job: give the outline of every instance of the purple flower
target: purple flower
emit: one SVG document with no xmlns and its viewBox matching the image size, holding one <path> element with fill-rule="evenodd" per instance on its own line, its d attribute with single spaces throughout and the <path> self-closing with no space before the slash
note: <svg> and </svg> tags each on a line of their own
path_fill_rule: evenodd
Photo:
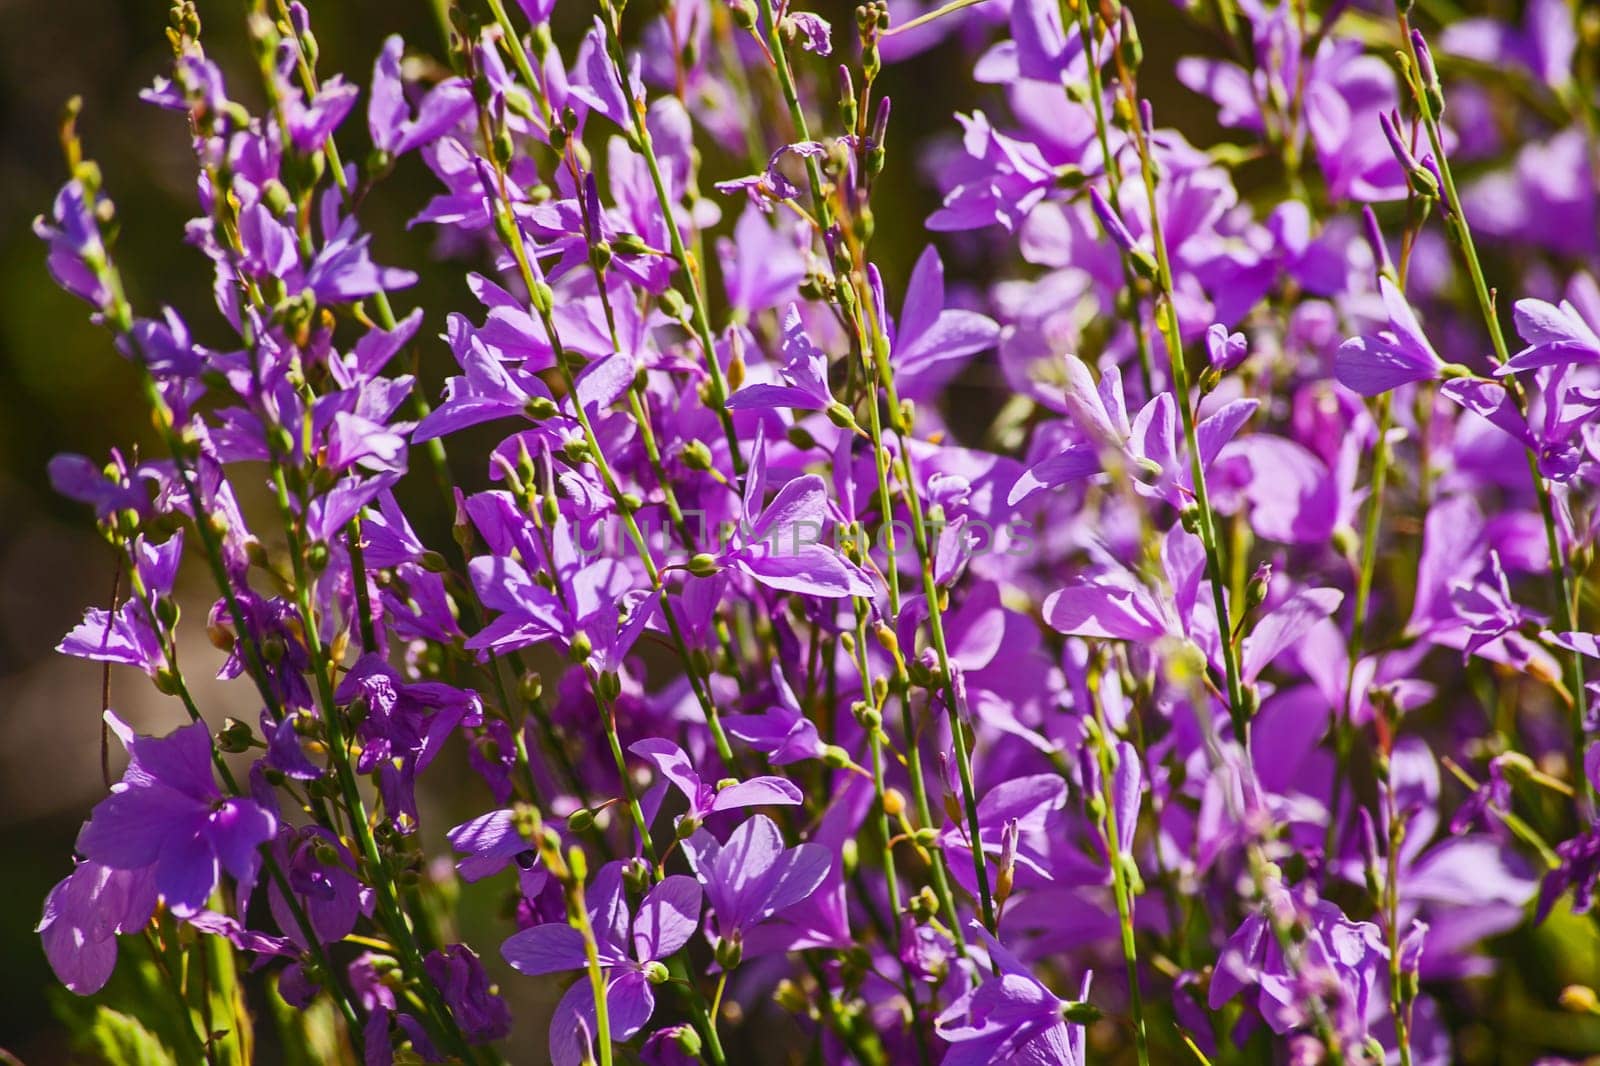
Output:
<svg viewBox="0 0 1600 1066">
<path fill-rule="evenodd" d="M 1379 279 L 1380 292 L 1388 317 L 1386 329 L 1347 340 L 1339 349 L 1335 363 L 1335 374 L 1340 383 L 1364 396 L 1375 396 L 1407 383 L 1443 377 L 1447 366 L 1430 344 L 1405 298 L 1390 280 L 1385 277 Z"/>
<path fill-rule="evenodd" d="M 798 307 L 791 303 L 783 317 L 783 335 L 780 350 L 784 362 L 780 371 L 784 385 L 759 382 L 748 384 L 727 399 L 727 407 L 736 410 L 771 410 L 783 407 L 807 411 L 825 411 L 835 404 L 828 383 L 828 361 L 825 353 L 813 343 L 804 329 Z"/>
<path fill-rule="evenodd" d="M 756 814 L 735 828 L 723 844 L 703 828 L 682 842 L 684 851 L 710 902 L 719 940 L 736 944 L 760 924 L 809 898 L 825 880 L 833 860 L 826 849 L 816 844 L 804 843 L 785 849 L 777 826 L 767 816 Z"/>
<path fill-rule="evenodd" d="M 744 192 L 752 205 L 764 212 L 772 212 L 775 204 L 799 197 L 802 191 L 780 168 L 785 159 L 792 156 L 798 159 L 817 159 L 826 155 L 827 147 L 818 141 L 806 141 L 785 145 L 772 154 L 763 173 L 736 179 L 717 182 L 714 188 L 725 194 Z"/>
<path fill-rule="evenodd" d="M 1007 851 L 1018 889 L 1053 880 L 1048 841 L 1051 831 L 1059 831 L 1059 813 L 1066 804 L 1067 786 L 1065 779 L 1058 774 L 1040 774 L 1008 780 L 992 788 L 980 799 L 977 809 L 981 847 L 992 863 Z M 950 856 L 949 867 L 956 880 L 971 893 L 977 894 L 976 874 L 970 857 L 973 849 L 964 819 L 951 819 L 940 832 L 940 844 Z"/>
<path fill-rule="evenodd" d="M 489 979 L 477 955 L 465 945 L 456 944 L 431 952 L 423 963 L 424 971 L 440 992 L 446 1005 L 470 1043 L 479 1044 L 502 1039 L 510 1033 L 511 1017 L 505 1001 L 491 990 Z"/>
<path fill-rule="evenodd" d="M 43 915 L 36 929 L 41 935 L 44 951 L 59 981 L 77 995 L 92 995 L 103 987 L 111 975 L 117 959 L 116 935 L 137 932 L 148 923 L 156 907 L 157 893 L 150 869 L 128 870 L 112 869 L 94 862 L 82 862 L 51 890 L 45 901 Z"/>
<path fill-rule="evenodd" d="M 606 1002 L 612 1040 L 625 1041 L 641 1030 L 655 1012 L 654 985 L 666 979 L 667 971 L 660 961 L 677 953 L 692 937 L 698 924 L 703 892 L 693 879 L 679 874 L 665 878 L 647 893 L 635 912 L 630 913 L 624 894 L 620 862 L 601 867 L 585 890 L 585 900 L 605 981 Z M 566 923 L 549 922 L 516 933 L 502 945 L 501 954 L 515 970 L 530 976 L 587 968 L 587 957 L 583 934 Z M 557 1006 L 550 1028 L 549 1052 L 554 1066 L 576 1066 L 585 1059 L 597 1024 L 591 981 L 581 978 L 570 987 Z"/>
<path fill-rule="evenodd" d="M 53 277 L 61 288 L 87 302 L 98 310 L 106 307 L 110 297 L 103 280 L 106 250 L 102 242 L 94 204 L 81 183 L 74 179 L 63 186 L 56 197 L 50 223 L 41 217 L 34 221 L 34 232 L 49 245 L 47 265 Z"/>
<path fill-rule="evenodd" d="M 938 1035 L 950 1045 L 941 1066 L 985 1066 L 1001 1062 L 1035 1066 L 1082 1066 L 1086 1061 L 1083 1028 L 1066 1022 L 1064 1010 L 1072 1004 L 1059 998 L 1016 956 L 975 921 L 970 930 L 982 941 L 999 973 L 983 975 L 977 987 L 966 990 L 935 1019 Z M 1080 1000 L 1088 997 L 1091 976 L 1086 974 L 1081 988 Z"/>
<path fill-rule="evenodd" d="M 172 591 L 185 539 L 181 529 L 163 544 L 153 544 L 140 536 L 131 545 L 133 563 L 146 594 L 129 598 L 110 613 L 97 607 L 86 611 L 84 620 L 63 638 L 56 650 L 61 653 L 91 660 L 136 666 L 153 677 L 166 661 L 162 636 L 163 627 L 156 613 Z"/>
<path fill-rule="evenodd" d="M 415 831 L 418 819 L 414 790 L 416 775 L 426 769 L 458 725 L 477 725 L 482 723 L 482 705 L 476 693 L 437 682 L 405 683 L 394 669 L 375 654 L 368 654 L 355 663 L 335 691 L 335 700 L 341 707 L 360 701 L 364 712 L 355 732 L 363 746 L 355 768 L 362 773 L 375 773 L 391 823 L 404 834 Z"/>
<path fill-rule="evenodd" d="M 769 588 L 832 599 L 850 596 L 872 597 L 874 588 L 864 572 L 843 558 L 824 538 L 830 537 L 839 520 L 829 503 L 824 480 L 817 474 L 806 474 L 788 481 L 764 507 L 762 503 L 766 479 L 766 451 L 759 437 L 752 466 L 746 476 L 741 523 L 731 542 L 716 560 L 720 567 L 733 567 Z"/>
<path fill-rule="evenodd" d="M 273 844 L 273 853 L 297 902 L 308 918 L 318 940 L 333 944 L 352 932 L 361 915 L 372 911 L 372 891 L 360 882 L 356 859 L 346 846 L 329 831 L 313 825 L 280 832 Z M 305 934 L 275 877 L 267 882 L 271 909 L 280 929 L 300 948 L 309 948 Z"/>
<path fill-rule="evenodd" d="M 430 143 L 451 130 L 474 109 L 471 88 L 465 78 L 454 77 L 443 80 L 424 96 L 414 118 L 406 101 L 401 76 L 401 61 L 405 46 L 400 36 L 389 36 L 375 64 L 368 108 L 368 123 L 374 147 L 394 158 Z"/>
<path fill-rule="evenodd" d="M 655 767 L 662 778 L 677 788 L 688 799 L 688 810 L 675 821 L 681 834 L 697 828 L 710 814 L 763 805 L 800 805 L 803 796 L 793 783 L 782 777 L 764 776 L 714 786 L 705 782 L 695 770 L 689 756 L 677 745 L 662 738 L 651 738 L 632 743 L 629 750 Z"/>
<path fill-rule="evenodd" d="M 767 755 L 772 765 L 781 766 L 808 759 L 822 758 L 826 749 L 815 723 L 806 716 L 779 663 L 774 662 L 771 669 L 772 685 L 772 705 L 762 714 L 722 716 L 722 724 L 729 734 Z"/>
<path fill-rule="evenodd" d="M 1033 465 L 1013 484 L 1007 500 L 1014 505 L 1042 491 L 1100 474 L 1132 474 L 1136 491 L 1182 507 L 1192 492 L 1192 465 L 1182 456 L 1174 394 L 1163 392 L 1148 402 L 1130 422 L 1124 399 L 1120 372 L 1115 366 L 1107 367 L 1097 385 L 1087 365 L 1078 356 L 1066 356 L 1067 380 L 1064 401 L 1080 435 L 1059 452 Z M 1203 464 L 1208 467 L 1260 405 L 1254 398 L 1231 401 L 1199 422 L 1195 432 Z"/>
<path fill-rule="evenodd" d="M 1573 58 L 1578 42 L 1572 11 L 1563 0 L 1529 0 L 1525 7 L 1521 26 L 1513 26 L 1491 17 L 1466 18 L 1448 24 L 1439 39 L 1440 50 L 1493 66 L 1512 65 L 1519 66 L 1553 88 L 1563 88 L 1571 79 Z"/>
<path fill-rule="evenodd" d="M 109 797 L 99 803 L 78 836 L 77 848 L 87 859 L 114 870 L 139 871 L 154 867 L 154 885 L 173 914 L 186 918 L 204 908 L 218 881 L 219 867 L 244 884 L 253 883 L 260 865 L 259 847 L 273 838 L 278 820 L 252 799 L 225 796 L 213 779 L 211 734 L 204 722 L 195 722 L 161 738 L 138 736 L 110 711 L 106 720 L 130 753 L 130 764 Z"/>
<path fill-rule="evenodd" d="M 1522 372 L 1540 367 L 1556 365 L 1594 365 L 1600 362 L 1600 337 L 1571 301 L 1563 300 L 1559 306 L 1538 299 L 1523 299 L 1515 304 L 1514 313 L 1517 330 L 1528 345 L 1495 371 L 1496 376 Z"/>
<path fill-rule="evenodd" d="M 935 231 L 956 231 L 982 228 L 998 224 L 1014 232 L 1032 210 L 1045 196 L 1055 181 L 1054 170 L 1034 144 L 1006 136 L 994 130 L 984 113 L 976 110 L 971 116 L 956 116 L 964 128 L 963 145 L 966 155 L 951 161 L 943 173 L 948 187 L 942 207 L 927 219 L 928 228 Z"/>
<path fill-rule="evenodd" d="M 513 863 L 518 867 L 520 891 L 527 898 L 537 897 L 548 879 L 548 872 L 539 862 L 538 853 L 530 842 L 519 832 L 516 813 L 508 808 L 494 811 L 453 827 L 446 833 L 453 850 L 464 854 L 455 867 L 465 881 L 476 882 L 497 873 Z"/>
<path fill-rule="evenodd" d="M 1571 911 L 1579 915 L 1588 913 L 1593 905 L 1596 887 L 1600 880 L 1600 830 L 1590 828 L 1555 846 L 1559 865 L 1545 874 L 1540 886 L 1539 899 L 1534 919 L 1537 925 L 1546 919 L 1556 903 L 1570 889 L 1572 893 Z"/>
<path fill-rule="evenodd" d="M 1000 327 L 991 319 L 975 311 L 947 307 L 943 262 L 932 244 L 923 251 L 913 268 L 899 317 L 893 323 L 891 338 L 891 360 L 900 394 L 918 400 L 933 396 L 975 355 L 994 347 L 1000 336 Z M 875 279 L 877 267 L 868 267 Z"/>
<path fill-rule="evenodd" d="M 1230 334 L 1226 327 L 1219 323 L 1208 328 L 1206 339 L 1208 358 L 1211 366 L 1220 373 L 1224 373 L 1235 368 L 1243 362 L 1249 353 L 1248 341 L 1242 333 L 1236 332 Z"/>
</svg>

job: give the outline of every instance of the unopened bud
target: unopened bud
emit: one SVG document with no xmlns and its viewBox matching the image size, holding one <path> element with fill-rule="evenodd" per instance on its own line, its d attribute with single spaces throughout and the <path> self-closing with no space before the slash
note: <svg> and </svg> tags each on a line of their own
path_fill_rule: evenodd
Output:
<svg viewBox="0 0 1600 1066">
<path fill-rule="evenodd" d="M 234 754 L 242 753 L 254 745 L 255 739 L 250 726 L 244 722 L 230 717 L 224 720 L 223 728 L 216 734 L 217 745 L 222 751 Z"/>
<path fill-rule="evenodd" d="M 718 965 L 724 970 L 730 971 L 738 967 L 742 959 L 742 943 L 737 939 L 718 938 L 714 950 L 714 958 Z"/>
</svg>

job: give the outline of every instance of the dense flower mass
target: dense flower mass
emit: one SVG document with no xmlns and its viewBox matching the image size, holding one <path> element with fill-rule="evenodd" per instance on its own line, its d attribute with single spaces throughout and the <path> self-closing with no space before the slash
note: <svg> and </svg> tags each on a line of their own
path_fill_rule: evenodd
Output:
<svg viewBox="0 0 1600 1066">
<path fill-rule="evenodd" d="M 140 370 L 160 454 L 56 459 L 52 482 L 91 513 L 117 560 L 120 594 L 63 637 L 62 653 L 143 671 L 172 710 L 165 736 L 140 736 L 107 710 L 129 762 L 88 818 L 38 928 L 60 981 L 87 996 L 111 981 L 121 942 L 147 940 L 161 991 L 124 1019 L 178 1061 L 247 1062 L 263 1025 L 293 1061 L 643 1063 L 1458 1063 L 1597 1052 L 1594 1028 L 1514 1021 L 1487 990 L 1515 987 L 1529 1010 L 1600 1014 L 1588 949 L 1600 868 L 1600 687 L 1591 576 L 1600 526 L 1600 285 L 1596 284 L 1600 25 L 1582 5 L 1530 0 L 1519 19 L 1434 17 L 1373 3 L 1223 2 L 1148 15 L 1194 24 L 1173 76 L 1234 140 L 1202 147 L 1165 125 L 1142 90 L 1140 29 L 1120 0 L 869 0 L 843 25 L 774 0 L 672 0 L 647 8 L 451 2 L 447 55 L 427 61 L 389 37 L 366 80 L 324 75 L 307 6 L 247 4 L 261 83 L 236 89 L 207 52 L 193 3 L 173 7 L 174 67 L 144 97 L 186 124 L 199 181 L 186 242 L 215 269 L 213 322 L 131 304 L 118 269 L 110 187 L 65 125 L 70 178 L 37 228 L 52 271 Z M 400 309 L 418 273 L 385 263 L 360 214 L 404 156 L 436 180 L 418 215 L 457 280 L 455 305 Z M 973 106 L 927 143 L 901 143 L 879 78 L 886 65 L 937 45 Z M 908 201 L 884 180 L 887 152 L 912 156 L 943 199 L 917 232 L 905 278 L 874 263 L 874 230 Z M 200 580 L 215 665 L 179 658 L 179 601 Z M 252 720 L 211 721 L 191 682 L 203 668 L 248 694 Z M 429 781 L 446 779 L 477 814 L 454 825 L 430 815 Z M 455 521 L 437 544 L 402 502 L 433 491 Z M 513 1042 L 513 1003 L 555 1008 L 534 1050 Z M 416 369 L 431 344 L 455 362 L 445 381 Z M 1500 949 L 1519 936 L 1541 945 L 1532 964 Z"/>
</svg>

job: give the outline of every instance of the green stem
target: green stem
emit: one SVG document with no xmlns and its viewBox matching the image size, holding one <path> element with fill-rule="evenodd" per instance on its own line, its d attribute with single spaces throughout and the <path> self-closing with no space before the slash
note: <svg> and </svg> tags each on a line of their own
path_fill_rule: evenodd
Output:
<svg viewBox="0 0 1600 1066">
<path fill-rule="evenodd" d="M 1127 977 L 1137 1059 L 1141 1066 L 1150 1065 L 1147 1028 L 1139 973 L 1134 923 L 1134 889 L 1128 865 L 1133 860 L 1121 852 L 1121 836 L 1114 790 L 1116 764 L 1102 702 L 1099 697 L 1099 674 L 1090 673 L 1088 679 L 1090 696 L 1094 709 L 1096 726 L 1091 736 L 1098 765 L 1105 813 L 1102 837 L 1111 869 L 1112 888 L 1118 916 L 1120 936 Z"/>
<path fill-rule="evenodd" d="M 1397 8 L 1397 19 L 1409 67 L 1403 74 L 1421 115 L 1441 181 L 1446 221 L 1453 228 L 1471 281 L 1474 295 L 1493 347 L 1496 365 L 1504 365 L 1511 358 L 1492 294 L 1489 289 L 1449 163 L 1437 114 L 1415 73 L 1421 69 L 1405 8 Z M 1527 462 L 1545 530 L 1552 578 L 1560 622 L 1568 632 L 1578 629 L 1575 585 L 1581 589 L 1581 577 L 1570 577 L 1567 559 L 1562 551 L 1553 500 L 1549 485 L 1539 468 L 1537 455 L 1529 448 Z M 1567 683 L 1574 706 L 1574 735 L 1577 753 L 1582 755 L 1587 704 L 1582 655 L 1570 651 L 1566 656 Z M 1509 375 L 1501 380 L 1522 414 L 1527 412 L 1527 401 L 1518 378 Z"/>
<path fill-rule="evenodd" d="M 1204 550 L 1216 617 L 1226 682 L 1230 716 L 1236 739 L 1248 751 L 1248 716 L 1238 658 L 1238 645 L 1225 635 L 1233 633 L 1226 593 L 1226 573 L 1219 548 L 1216 516 L 1209 502 L 1205 466 L 1197 441 L 1195 415 L 1176 308 L 1174 280 L 1162 226 L 1153 157 L 1142 117 L 1136 115 L 1132 125 L 1148 202 L 1151 237 L 1155 253 L 1160 294 L 1158 316 L 1163 319 L 1161 330 L 1167 346 L 1170 370 L 1190 461 L 1196 519 L 1195 526 Z M 1137 110 L 1137 101 L 1130 87 L 1129 104 Z"/>
</svg>

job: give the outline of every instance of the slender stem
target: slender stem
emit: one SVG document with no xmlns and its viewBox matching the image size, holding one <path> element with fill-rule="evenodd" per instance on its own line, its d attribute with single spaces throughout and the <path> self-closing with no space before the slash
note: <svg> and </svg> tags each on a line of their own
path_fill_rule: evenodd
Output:
<svg viewBox="0 0 1600 1066">
<path fill-rule="evenodd" d="M 1104 88 L 1093 28 L 1093 20 L 1087 0 L 1078 0 L 1072 6 L 1076 8 L 1081 40 L 1086 51 L 1090 95 L 1107 190 L 1107 198 L 1114 212 L 1121 218 L 1121 170 L 1111 145 L 1109 128 L 1104 105 Z M 1131 253 L 1123 249 L 1121 255 L 1125 285 L 1130 298 L 1126 319 L 1135 337 L 1142 383 L 1147 399 L 1154 396 L 1154 379 L 1149 337 L 1144 325 L 1138 273 Z M 1069 5 L 1063 0 L 1061 7 Z"/>
<path fill-rule="evenodd" d="M 1114 790 L 1117 757 L 1111 747 L 1109 730 L 1099 692 L 1099 673 L 1091 672 L 1088 676 L 1089 694 L 1094 708 L 1095 724 L 1091 737 L 1098 765 L 1105 814 L 1102 837 L 1111 872 L 1112 887 L 1118 916 L 1121 943 L 1127 975 L 1130 1007 L 1134 1029 L 1136 1054 L 1140 1066 L 1150 1066 L 1147 1029 L 1139 974 L 1134 922 L 1134 890 L 1128 866 L 1132 859 L 1121 852 L 1121 830 Z"/>
<path fill-rule="evenodd" d="M 708 404 L 715 412 L 722 426 L 735 472 L 743 475 L 744 461 L 730 411 L 727 407 L 728 387 L 717 356 L 704 287 L 704 278 L 698 261 L 686 246 L 676 218 L 676 203 L 668 190 L 647 123 L 643 101 L 630 99 L 628 108 L 633 141 L 646 162 L 653 189 L 669 235 L 672 256 L 685 275 L 695 334 L 703 350 L 710 384 Z M 619 73 L 627 69 L 622 53 L 620 30 L 620 11 L 608 0 L 601 0 L 602 18 L 613 63 L 626 86 L 626 78 Z"/>
<path fill-rule="evenodd" d="M 1388 944 L 1388 965 L 1390 980 L 1390 1002 L 1401 1066 L 1412 1066 L 1412 1055 L 1406 985 L 1400 957 L 1398 857 L 1405 826 L 1396 817 L 1393 787 L 1385 787 L 1383 811 L 1387 825 L 1386 870 L 1383 886 L 1384 921 Z"/>
<path fill-rule="evenodd" d="M 628 808 L 645 855 L 655 862 L 655 852 L 648 826 L 627 768 L 615 722 L 615 706 L 609 696 L 603 693 L 601 678 L 590 671 L 590 686 L 599 707 L 603 727 L 625 797 Z M 664 869 L 659 863 L 655 863 L 658 879 L 663 875 Z"/>
<path fill-rule="evenodd" d="M 1488 286 L 1447 156 L 1437 113 L 1415 74 L 1421 67 L 1405 9 L 1397 6 L 1397 19 L 1409 66 L 1404 75 L 1421 115 L 1441 181 L 1445 217 L 1455 234 L 1498 366 L 1509 361 L 1510 355 L 1493 296 Z M 1562 550 L 1554 502 L 1548 483 L 1540 471 L 1536 454 L 1529 448 L 1527 462 L 1545 531 L 1559 620 L 1568 632 L 1579 628 L 1575 605 L 1583 577 L 1570 575 L 1567 558 Z M 1575 709 L 1573 730 L 1578 753 L 1582 754 L 1587 703 L 1582 655 L 1570 651 L 1565 657 L 1567 683 Z M 1527 402 L 1521 384 L 1513 375 L 1502 380 L 1521 413 L 1527 413 Z"/>
<path fill-rule="evenodd" d="M 569 919 L 583 937 L 587 973 L 594 1001 L 597 1031 L 595 1035 L 600 1066 L 611 1066 L 613 1059 L 606 980 L 598 956 L 598 946 L 584 897 L 582 881 L 575 872 L 568 890 Z"/>
<path fill-rule="evenodd" d="M 1207 491 L 1205 464 L 1197 440 L 1195 417 L 1176 307 L 1174 279 L 1163 231 L 1153 156 L 1142 118 L 1136 114 L 1132 125 L 1148 202 L 1150 231 L 1157 264 L 1157 276 L 1160 293 L 1158 312 L 1168 353 L 1171 376 L 1182 423 L 1191 470 L 1197 533 L 1202 543 L 1215 611 L 1225 675 L 1230 716 L 1237 741 L 1248 751 L 1248 721 L 1236 643 L 1225 636 L 1233 632 L 1226 592 L 1226 574 L 1219 549 L 1216 518 Z M 1129 87 L 1130 105 L 1137 109 L 1137 103 Z"/>
<path fill-rule="evenodd" d="M 936 9 L 894 26 L 883 35 L 886 37 L 912 30 L 969 7 L 985 2 L 985 0 L 951 0 Z"/>
</svg>

